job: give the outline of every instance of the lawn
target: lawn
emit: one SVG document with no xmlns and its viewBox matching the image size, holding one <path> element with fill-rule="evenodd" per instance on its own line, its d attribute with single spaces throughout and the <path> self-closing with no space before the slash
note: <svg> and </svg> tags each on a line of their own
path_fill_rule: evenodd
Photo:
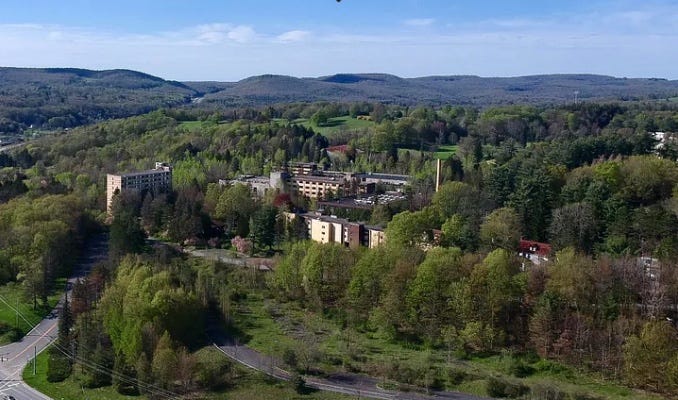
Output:
<svg viewBox="0 0 678 400">
<path fill-rule="evenodd" d="M 214 123 L 210 121 L 209 122 L 205 121 L 182 121 L 179 125 L 180 128 L 184 128 L 189 131 L 197 131 L 204 127 L 204 126 L 208 124 L 212 125 Z"/>
<path fill-rule="evenodd" d="M 112 386 L 94 389 L 84 389 L 74 378 L 69 378 L 62 382 L 56 383 L 51 383 L 46 380 L 48 352 L 44 351 L 37 356 L 37 374 L 33 376 L 33 371 L 31 363 L 23 372 L 23 380 L 30 386 L 54 399 L 67 399 L 90 398 L 100 400 L 115 400 L 132 399 L 145 400 L 146 396 L 126 396 L 119 394 Z"/>
<path fill-rule="evenodd" d="M 397 149 L 398 153 L 398 156 L 399 160 L 402 160 L 406 153 L 410 154 L 411 159 L 417 159 L 421 158 L 424 154 L 428 154 L 428 152 L 423 152 L 419 150 L 412 149 L 406 148 L 399 148 Z"/>
<path fill-rule="evenodd" d="M 375 126 L 374 121 L 364 120 L 359 120 L 350 116 L 343 116 L 328 119 L 328 123 L 318 126 L 312 123 L 307 119 L 297 119 L 291 122 L 293 123 L 302 125 L 308 128 L 312 128 L 314 131 L 326 136 L 330 136 L 336 133 L 344 131 L 354 131 L 371 128 Z"/>
<path fill-rule="evenodd" d="M 450 158 L 451 157 L 456 153 L 458 146 L 456 145 L 440 145 L 442 146 L 438 146 L 438 151 L 434 153 L 434 158 L 445 160 Z"/>
<path fill-rule="evenodd" d="M 65 283 L 65 279 L 58 279 L 56 288 L 48 298 L 48 303 L 45 307 L 39 305 L 37 309 L 33 309 L 32 303 L 23 296 L 23 289 L 20 284 L 10 283 L 0 287 L 0 345 L 9 343 L 18 339 L 26 334 L 33 326 L 41 321 L 56 305 L 63 292 L 63 288 Z M 17 326 L 17 315 L 16 311 L 17 303 L 20 314 L 25 318 L 19 317 Z"/>
</svg>

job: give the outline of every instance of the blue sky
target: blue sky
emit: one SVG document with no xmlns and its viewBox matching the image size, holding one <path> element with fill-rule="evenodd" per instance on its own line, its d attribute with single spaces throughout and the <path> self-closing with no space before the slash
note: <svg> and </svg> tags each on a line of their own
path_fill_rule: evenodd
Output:
<svg viewBox="0 0 678 400">
<path fill-rule="evenodd" d="M 139 70 L 169 79 L 234 81 L 253 75 L 268 73 L 298 76 L 317 76 L 348 72 L 386 72 L 406 77 L 467 74 L 485 76 L 508 76 L 554 73 L 592 73 L 631 77 L 661 77 L 678 80 L 678 1 L 574 0 L 565 1 L 431 0 L 300 0 L 279 1 L 265 0 L 110 0 L 1 0 L 0 5 L 0 65 L 42 67 L 55 66 L 99 69 L 124 68 Z"/>
</svg>

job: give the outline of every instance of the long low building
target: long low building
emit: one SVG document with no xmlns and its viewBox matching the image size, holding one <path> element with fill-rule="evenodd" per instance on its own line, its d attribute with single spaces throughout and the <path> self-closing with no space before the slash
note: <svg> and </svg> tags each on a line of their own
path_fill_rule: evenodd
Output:
<svg viewBox="0 0 678 400">
<path fill-rule="evenodd" d="M 232 184 L 239 183 L 247 185 L 252 189 L 253 195 L 262 196 L 271 189 L 311 199 L 321 199 L 325 200 L 348 196 L 362 196 L 374 193 L 377 185 L 385 186 L 400 191 L 408 182 L 410 177 L 406 175 L 385 174 L 377 173 L 359 173 L 336 171 L 321 170 L 316 163 L 289 163 L 278 170 L 270 172 L 270 177 L 246 175 L 233 180 L 219 180 L 219 184 Z"/>
<path fill-rule="evenodd" d="M 367 184 L 374 183 L 372 184 L 382 185 L 391 188 L 391 189 L 401 191 L 404 186 L 408 184 L 411 179 L 411 177 L 407 175 L 392 174 L 382 173 L 375 173 L 370 172 L 366 173 L 360 173 L 356 175 L 356 177 L 360 183 Z"/>
</svg>

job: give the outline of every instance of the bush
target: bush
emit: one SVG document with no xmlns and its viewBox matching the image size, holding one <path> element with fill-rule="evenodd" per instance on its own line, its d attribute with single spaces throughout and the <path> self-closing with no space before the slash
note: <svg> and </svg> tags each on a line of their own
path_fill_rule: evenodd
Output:
<svg viewBox="0 0 678 400">
<path fill-rule="evenodd" d="M 565 400 L 567 397 L 566 393 L 562 391 L 556 387 L 548 384 L 537 384 L 532 387 L 531 391 L 533 400 Z"/>
<path fill-rule="evenodd" d="M 487 392 L 491 397 L 510 398 L 517 398 L 526 394 L 529 392 L 529 388 L 523 384 L 511 382 L 497 378 L 491 377 L 487 382 Z"/>
<path fill-rule="evenodd" d="M 536 371 L 533 367 L 527 364 L 523 360 L 512 359 L 509 365 L 508 369 L 508 373 L 514 376 L 519 378 L 523 378 L 531 375 Z"/>
<path fill-rule="evenodd" d="M 70 376 L 72 369 L 72 365 L 69 358 L 54 347 L 50 347 L 48 351 L 47 372 L 47 381 L 52 383 L 57 382 L 61 382 Z"/>
<path fill-rule="evenodd" d="M 534 368 L 535 372 L 544 372 L 554 374 L 560 374 L 569 370 L 566 367 L 556 362 L 544 359 L 543 359 L 534 364 Z"/>
<path fill-rule="evenodd" d="M 449 368 L 447 372 L 449 385 L 456 386 L 464 382 L 468 375 L 464 370 L 456 368 Z"/>
<path fill-rule="evenodd" d="M 603 398 L 599 396 L 587 393 L 580 392 L 576 392 L 571 395 L 572 400 L 602 400 Z"/>
<path fill-rule="evenodd" d="M 298 366 L 298 360 L 296 352 L 292 349 L 289 348 L 284 350 L 282 357 L 283 362 L 292 368 L 296 369 Z"/>
<path fill-rule="evenodd" d="M 306 383 L 302 376 L 300 374 L 296 373 L 292 373 L 292 374 L 289 381 L 296 392 L 300 394 L 305 394 L 307 391 Z"/>
<path fill-rule="evenodd" d="M 231 383 L 230 378 L 230 374 L 232 370 L 232 364 L 230 360 L 214 349 L 210 348 L 204 348 L 195 353 L 195 358 L 196 362 L 194 372 L 195 381 L 200 387 L 208 389 L 219 389 L 229 385 Z"/>
</svg>

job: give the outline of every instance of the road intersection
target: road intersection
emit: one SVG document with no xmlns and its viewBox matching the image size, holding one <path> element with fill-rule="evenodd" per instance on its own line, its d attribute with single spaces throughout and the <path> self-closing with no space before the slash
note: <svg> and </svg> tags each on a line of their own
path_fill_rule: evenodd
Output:
<svg viewBox="0 0 678 400">
<path fill-rule="evenodd" d="M 22 372 L 31 362 L 35 356 L 45 349 L 58 337 L 58 314 L 64 300 L 65 294 L 58 303 L 54 311 L 39 323 L 33 327 L 31 331 L 19 341 L 0 347 L 0 396 L 12 396 L 17 400 L 48 400 L 51 398 L 26 385 L 22 379 Z M 107 245 L 107 235 L 101 234 L 89 239 L 88 243 L 84 248 L 72 275 L 68 280 L 66 293 L 70 293 L 73 283 L 86 276 L 94 265 L 106 259 L 108 250 Z M 14 307 L 2 299 L 0 299 L 4 306 L 9 307 L 15 311 Z"/>
</svg>

